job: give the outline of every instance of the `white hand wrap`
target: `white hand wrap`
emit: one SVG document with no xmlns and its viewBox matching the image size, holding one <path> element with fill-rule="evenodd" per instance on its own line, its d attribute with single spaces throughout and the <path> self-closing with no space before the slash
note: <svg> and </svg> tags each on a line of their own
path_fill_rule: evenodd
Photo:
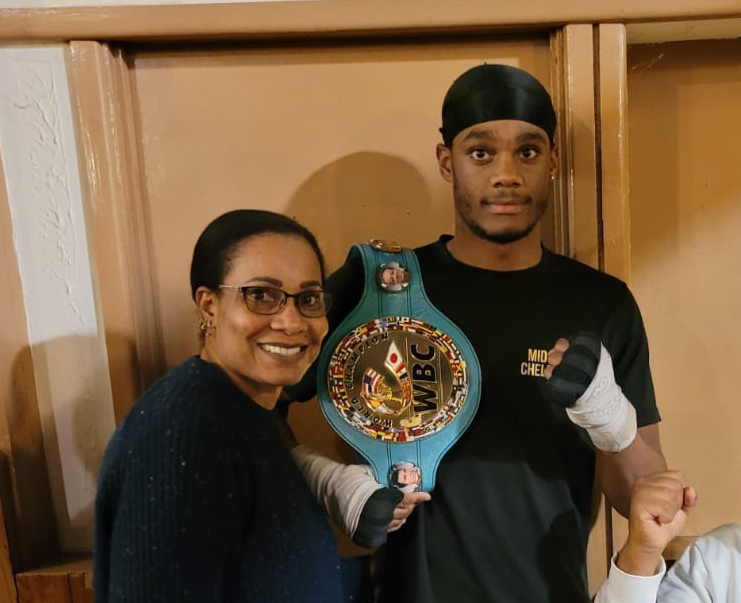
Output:
<svg viewBox="0 0 741 603">
<path fill-rule="evenodd" d="M 384 487 L 375 481 L 372 470 L 368 465 L 344 464 L 336 462 L 303 445 L 299 445 L 291 450 L 291 454 L 310 489 L 330 517 L 348 536 L 352 537 L 357 529 L 359 519 L 366 502 L 375 491 Z"/>
<path fill-rule="evenodd" d="M 573 423 L 585 429 L 596 447 L 602 451 L 618 452 L 628 447 L 634 441 L 637 431 L 636 413 L 632 404 L 628 401 L 615 381 L 611 357 L 605 348 L 601 344 L 600 359 L 593 379 L 585 391 L 577 400 L 575 405 L 565 410 Z"/>
</svg>

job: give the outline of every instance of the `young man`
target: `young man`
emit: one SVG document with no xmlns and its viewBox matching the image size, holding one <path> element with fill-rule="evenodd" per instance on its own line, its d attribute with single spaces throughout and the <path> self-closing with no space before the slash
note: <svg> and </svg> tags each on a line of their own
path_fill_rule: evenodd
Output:
<svg viewBox="0 0 741 603">
<path fill-rule="evenodd" d="M 679 534 L 696 499 L 694 489 L 686 486 L 683 475 L 674 470 L 638 479 L 633 487 L 629 520 L 629 534 L 626 544 L 614 558 L 608 579 L 597 594 L 595 603 L 735 603 L 741 600 L 741 524 L 728 524 L 720 527 L 698 538 L 680 557 L 668 572 L 661 554 L 671 540 Z"/>
<path fill-rule="evenodd" d="M 452 184 L 455 209 L 455 233 L 416 250 L 426 292 L 431 302 L 461 328 L 472 343 L 482 367 L 482 391 L 479 409 L 470 427 L 441 461 L 431 501 L 417 507 L 403 528 L 389 535 L 380 601 L 431 603 L 587 603 L 585 551 L 593 514 L 593 486 L 597 483 L 620 513 L 628 514 L 630 488 L 636 477 L 665 469 L 657 426 L 659 420 L 648 363 L 648 348 L 639 311 L 624 283 L 541 246 L 541 221 L 558 162 L 554 139 L 556 116 L 548 93 L 536 79 L 520 69 L 499 65 L 482 65 L 465 72 L 452 85 L 442 105 L 442 142 L 436 149 L 441 177 Z M 605 349 L 599 363 L 600 383 L 614 374 L 616 384 L 594 413 L 592 391 L 574 408 L 565 410 L 543 397 L 547 354 L 559 337 L 581 331 L 594 332 Z M 328 280 L 336 302 L 329 321 L 332 329 L 357 304 L 362 288 L 362 266 L 348 262 Z M 396 517 L 400 522 L 418 500 L 406 498 Z M 551 353 L 551 364 L 557 364 L 568 345 L 563 341 Z"/>
</svg>

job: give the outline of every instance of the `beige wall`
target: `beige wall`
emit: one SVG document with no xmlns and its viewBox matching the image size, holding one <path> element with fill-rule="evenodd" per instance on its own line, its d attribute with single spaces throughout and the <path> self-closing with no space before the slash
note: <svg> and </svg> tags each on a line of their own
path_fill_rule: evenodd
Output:
<svg viewBox="0 0 741 603">
<path fill-rule="evenodd" d="M 741 419 L 738 377 L 741 372 L 741 279 L 738 274 L 741 257 L 741 39 L 727 41 L 691 42 L 633 46 L 629 50 L 630 191 L 632 259 L 632 288 L 643 311 L 651 349 L 651 363 L 663 422 L 661 426 L 663 445 L 669 465 L 685 471 L 689 481 L 698 488 L 700 502 L 684 530 L 688 534 L 699 534 L 721 523 L 741 520 Z"/>
<path fill-rule="evenodd" d="M 189 294 L 188 271 L 194 241 L 207 222 L 226 210 L 241 207 L 265 208 L 295 216 L 317 233 L 330 270 L 339 266 L 352 243 L 375 237 L 397 239 L 409 247 L 423 244 L 452 229 L 451 187 L 439 177 L 435 155 L 442 97 L 452 79 L 467 68 L 485 60 L 521 65 L 548 82 L 550 69 L 548 37 L 491 41 L 463 41 L 277 48 L 180 53 L 134 53 L 130 59 L 138 124 L 151 257 L 167 366 L 173 366 L 197 350 L 193 304 Z"/>
</svg>

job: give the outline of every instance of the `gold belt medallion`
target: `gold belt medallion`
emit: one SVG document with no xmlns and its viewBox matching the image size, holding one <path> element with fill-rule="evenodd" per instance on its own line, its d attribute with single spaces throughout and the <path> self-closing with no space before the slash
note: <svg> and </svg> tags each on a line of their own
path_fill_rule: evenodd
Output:
<svg viewBox="0 0 741 603">
<path fill-rule="evenodd" d="M 450 423 L 462 407 L 468 387 L 466 366 L 462 355 L 449 336 L 427 323 L 410 317 L 387 316 L 364 323 L 351 331 L 337 345 L 329 361 L 328 381 L 330 397 L 342 418 L 353 427 L 368 437 L 389 442 L 410 442 L 437 432 Z"/>
</svg>

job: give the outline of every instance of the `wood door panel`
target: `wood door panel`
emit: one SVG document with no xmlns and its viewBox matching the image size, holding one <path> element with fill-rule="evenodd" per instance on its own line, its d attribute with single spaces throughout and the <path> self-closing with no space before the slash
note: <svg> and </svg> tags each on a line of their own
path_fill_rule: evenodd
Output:
<svg viewBox="0 0 741 603">
<path fill-rule="evenodd" d="M 741 343 L 737 334 L 741 331 L 741 281 L 737 275 L 741 250 L 741 178 L 738 138 L 741 128 L 741 39 L 632 46 L 629 52 L 629 113 L 632 269 L 632 288 L 642 309 L 651 348 L 653 374 L 662 418 L 662 442 L 669 466 L 684 471 L 689 482 L 698 488 L 699 504 L 688 520 L 684 533 L 699 534 L 719 524 L 741 519 L 741 444 L 741 414 L 738 410 L 738 378 Z"/>
<path fill-rule="evenodd" d="M 223 211 L 240 207 L 267 208 L 297 217 L 316 233 L 332 270 L 341 263 L 351 243 L 375 236 L 398 239 L 407 245 L 418 245 L 452 230 L 451 191 L 438 175 L 434 152 L 439 138 L 440 108 L 444 92 L 455 76 L 468 67 L 486 60 L 518 64 L 549 82 L 548 38 L 535 39 L 517 38 L 488 41 L 322 47 L 318 46 L 133 53 L 130 60 L 139 124 L 152 259 L 167 365 L 171 367 L 196 351 L 196 324 L 188 287 L 188 268 L 196 237 L 208 221 Z"/>
<path fill-rule="evenodd" d="M 128 54 L 138 131 L 151 264 L 166 364 L 170 368 L 197 351 L 196 316 L 189 289 L 188 274 L 193 246 L 200 231 L 217 215 L 233 208 L 265 208 L 295 216 L 317 234 L 331 270 L 339 266 L 352 243 L 374 237 L 391 238 L 413 247 L 435 239 L 443 232 L 453 232 L 452 190 L 438 175 L 435 154 L 443 95 L 455 77 L 469 67 L 487 61 L 522 66 L 549 85 L 551 71 L 549 37 L 543 33 L 538 37 L 501 37 L 491 40 L 478 39 L 383 43 L 238 48 L 144 49 Z M 338 458 L 354 458 L 324 421 L 317 404 L 293 405 L 290 420 L 299 440 Z M 551 206 L 546 240 L 554 242 L 553 210 Z M 344 553 L 354 550 L 341 542 Z"/>
</svg>

